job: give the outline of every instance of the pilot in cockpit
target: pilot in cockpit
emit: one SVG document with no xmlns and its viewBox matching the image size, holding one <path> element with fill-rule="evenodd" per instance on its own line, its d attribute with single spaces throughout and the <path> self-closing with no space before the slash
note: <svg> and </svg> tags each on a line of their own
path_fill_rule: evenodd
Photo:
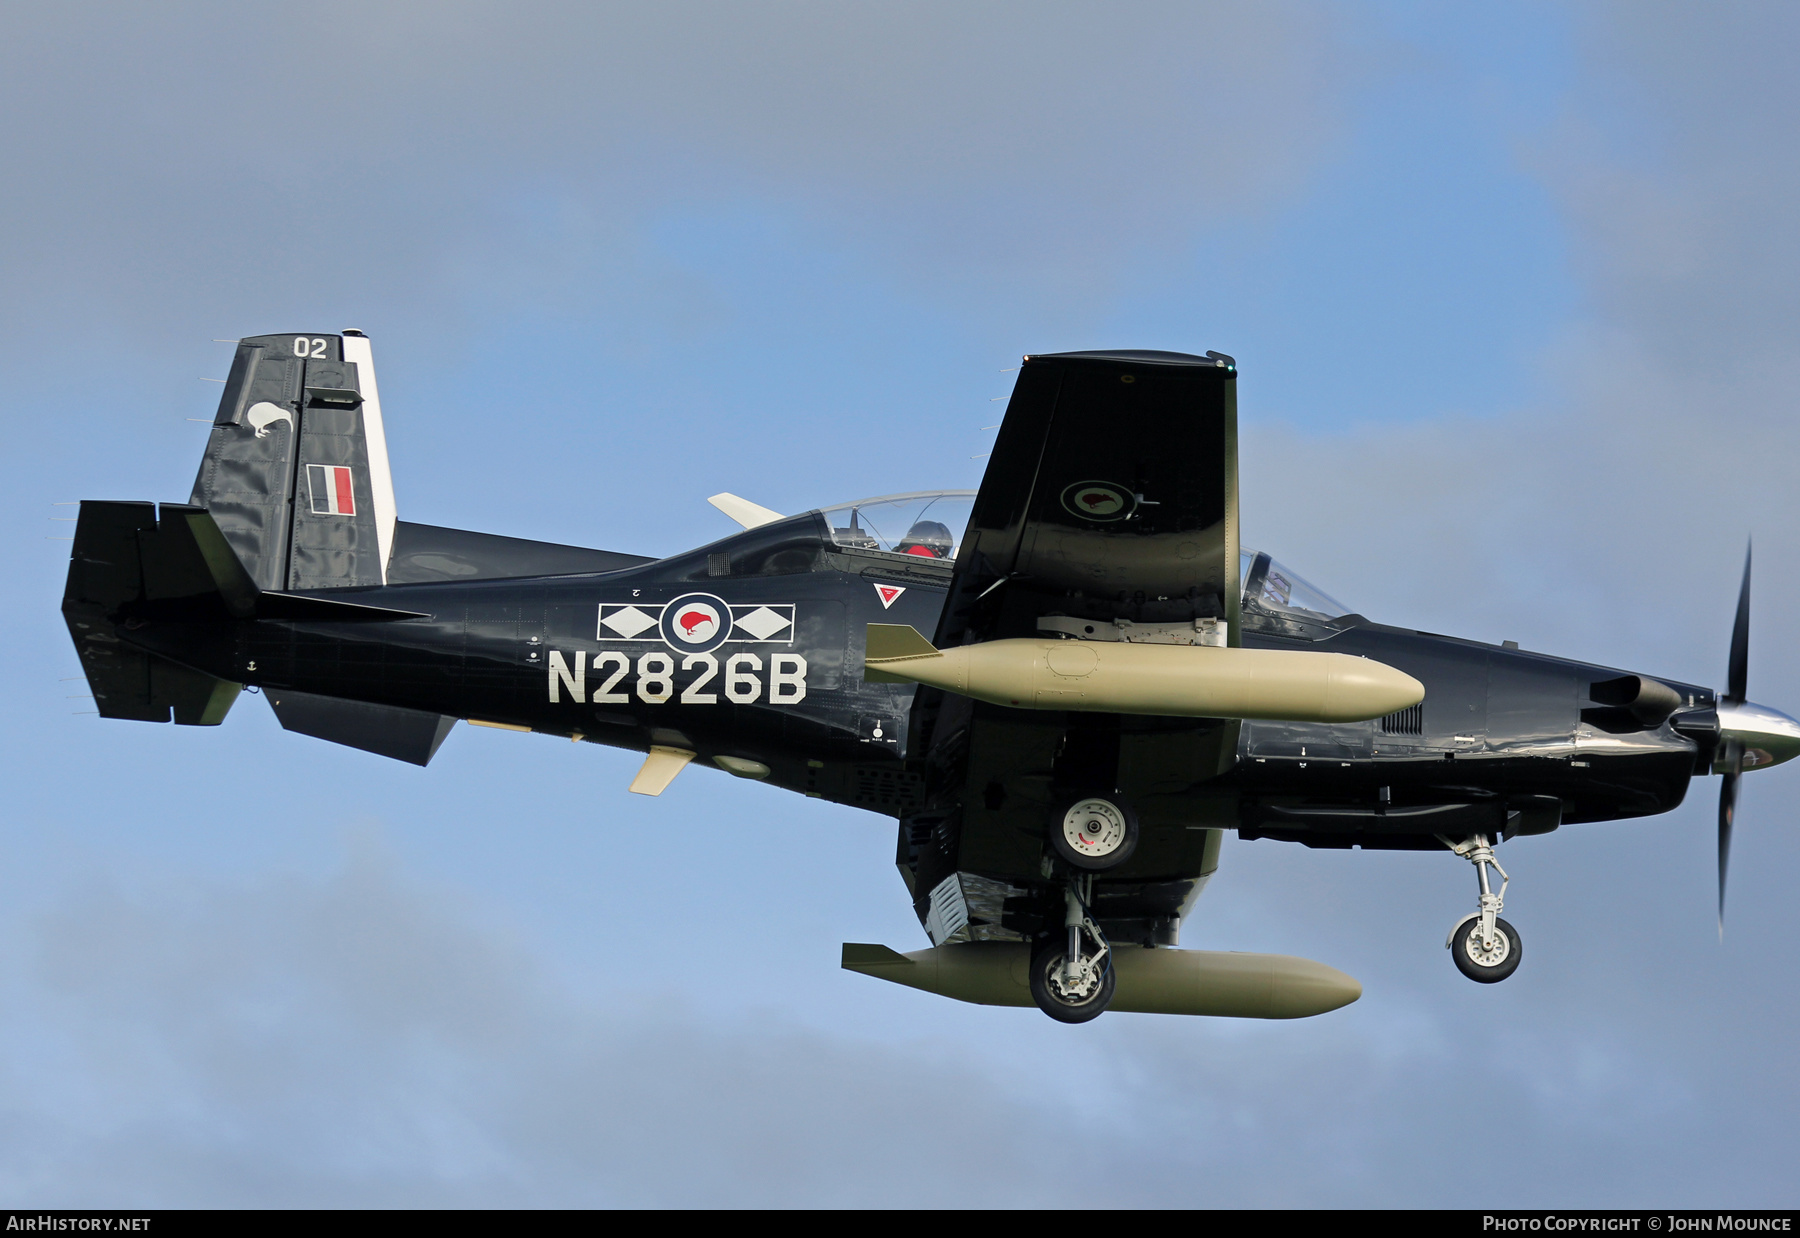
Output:
<svg viewBox="0 0 1800 1238">
<path fill-rule="evenodd" d="M 899 553 L 936 559 L 948 559 L 951 555 L 954 543 L 949 528 L 938 521 L 921 520 L 914 523 L 894 549 Z"/>
</svg>

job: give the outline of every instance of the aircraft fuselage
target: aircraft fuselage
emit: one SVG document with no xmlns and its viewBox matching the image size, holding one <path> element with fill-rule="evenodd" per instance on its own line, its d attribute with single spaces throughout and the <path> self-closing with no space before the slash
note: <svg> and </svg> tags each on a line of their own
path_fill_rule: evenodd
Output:
<svg viewBox="0 0 1800 1238">
<path fill-rule="evenodd" d="M 897 816 L 919 801 L 923 776 L 906 731 L 916 686 L 862 681 L 862 635 L 871 621 L 936 631 L 950 570 L 933 562 L 896 568 L 892 556 L 843 552 L 799 516 L 678 557 L 612 573 L 336 590 L 330 596 L 430 616 L 394 622 L 187 619 L 148 607 L 119 630 L 124 640 L 232 682 L 418 710 L 640 751 L 659 744 L 694 751 L 703 765 L 723 757 L 767 767 L 767 781 L 794 791 Z M 1326 846 L 1439 847 L 1436 834 L 1543 832 L 1559 824 L 1661 813 L 1680 804 L 1691 776 L 1708 770 L 1717 723 L 1711 689 L 1675 683 L 1682 707 L 1655 727 L 1591 699 L 1592 685 L 1618 681 L 1625 673 L 1529 652 L 1375 624 L 1357 617 L 1311 631 L 1248 616 L 1242 642 L 1251 647 L 1311 649 L 1365 656 L 1405 671 L 1427 687 L 1422 705 L 1384 719 L 1344 724 L 1253 721 L 1239 724 L 1229 773 L 1179 786 L 1179 771 L 1156 770 L 1157 786 L 1136 788 L 1170 822 Z M 1035 774 L 1028 754 L 1016 777 Z"/>
</svg>

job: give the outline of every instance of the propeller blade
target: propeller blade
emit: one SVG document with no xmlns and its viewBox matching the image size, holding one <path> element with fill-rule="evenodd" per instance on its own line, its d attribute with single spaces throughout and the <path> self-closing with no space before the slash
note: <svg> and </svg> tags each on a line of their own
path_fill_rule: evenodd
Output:
<svg viewBox="0 0 1800 1238">
<path fill-rule="evenodd" d="M 1740 702 L 1747 700 L 1747 665 L 1751 570 L 1751 546 L 1747 543 L 1745 565 L 1731 640 L 1728 667 L 1727 702 Z"/>
<path fill-rule="evenodd" d="M 1718 920 L 1720 940 L 1723 936 L 1723 915 L 1729 854 L 1733 821 L 1743 761 L 1743 746 L 1738 740 L 1728 741 L 1727 754 L 1729 769 L 1722 777 L 1718 824 Z"/>
<path fill-rule="evenodd" d="M 1743 767 L 1744 747 L 1739 739 L 1727 739 L 1723 755 L 1727 769 L 1722 778 L 1718 826 L 1718 926 L 1721 943 L 1723 938 L 1723 916 L 1730 845 L 1739 781 Z M 1728 682 L 1724 703 L 1742 705 L 1747 699 L 1747 669 L 1752 545 L 1747 541 L 1745 564 L 1734 622 L 1728 660 Z"/>
</svg>

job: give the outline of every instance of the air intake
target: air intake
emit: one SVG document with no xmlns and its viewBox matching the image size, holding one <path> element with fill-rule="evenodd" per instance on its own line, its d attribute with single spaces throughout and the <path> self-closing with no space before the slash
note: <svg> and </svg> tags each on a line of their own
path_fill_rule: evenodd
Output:
<svg viewBox="0 0 1800 1238">
<path fill-rule="evenodd" d="M 1382 734 L 1401 735 L 1422 735 L 1422 704 L 1417 704 L 1382 717 L 1379 721 L 1379 729 Z"/>
</svg>

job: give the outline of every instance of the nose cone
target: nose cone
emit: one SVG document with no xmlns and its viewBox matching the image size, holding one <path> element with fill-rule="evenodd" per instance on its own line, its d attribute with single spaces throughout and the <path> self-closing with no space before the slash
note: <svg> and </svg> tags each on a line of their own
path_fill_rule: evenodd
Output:
<svg viewBox="0 0 1800 1238">
<path fill-rule="evenodd" d="M 1800 722 L 1784 713 L 1752 702 L 1722 702 L 1717 707 L 1723 740 L 1737 740 L 1744 748 L 1744 770 L 1759 769 L 1782 763 L 1800 754 Z M 1715 763 L 1715 772 L 1726 772 L 1725 765 Z M 1727 746 L 1722 743 L 1720 749 L 1722 754 Z"/>
</svg>

